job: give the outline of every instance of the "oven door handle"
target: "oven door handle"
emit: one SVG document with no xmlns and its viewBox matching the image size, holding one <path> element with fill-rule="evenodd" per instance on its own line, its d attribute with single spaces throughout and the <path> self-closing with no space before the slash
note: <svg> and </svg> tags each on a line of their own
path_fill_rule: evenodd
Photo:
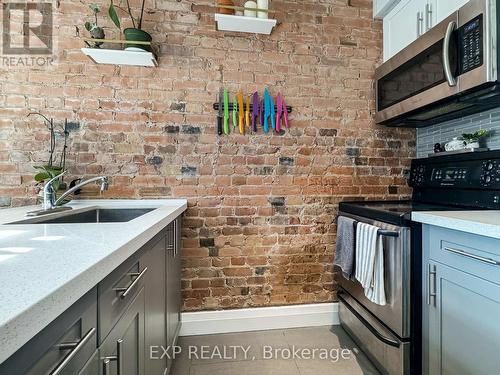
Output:
<svg viewBox="0 0 500 375">
<path fill-rule="evenodd" d="M 457 85 L 457 81 L 452 72 L 450 62 L 450 42 L 452 34 L 456 27 L 456 21 L 451 21 L 448 25 L 444 38 L 443 43 L 443 67 L 445 76 L 449 86 L 452 87 Z"/>
<path fill-rule="evenodd" d="M 338 295 L 339 300 L 343 302 L 346 308 L 348 308 L 363 324 L 369 331 L 381 341 L 386 344 L 393 347 L 400 348 L 400 342 L 391 339 L 385 336 L 381 333 L 374 327 L 345 300 L 340 292 Z"/>
</svg>

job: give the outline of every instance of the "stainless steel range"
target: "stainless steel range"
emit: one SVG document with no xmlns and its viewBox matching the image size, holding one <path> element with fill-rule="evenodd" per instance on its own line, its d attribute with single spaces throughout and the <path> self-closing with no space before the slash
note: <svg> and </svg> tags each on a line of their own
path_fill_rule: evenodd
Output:
<svg viewBox="0 0 500 375">
<path fill-rule="evenodd" d="M 424 159 L 417 159 L 412 162 L 409 184 L 413 187 L 412 199 L 405 201 L 361 201 L 340 203 L 340 215 L 353 218 L 358 221 L 375 225 L 383 229 L 379 234 L 383 237 L 384 257 L 385 289 L 387 304 L 383 306 L 372 303 L 365 297 L 363 289 L 358 281 L 345 279 L 338 271 L 340 323 L 383 374 L 421 374 L 421 310 L 422 292 L 421 225 L 411 221 L 411 213 L 415 211 L 426 211 L 494 209 L 500 209 L 500 151 L 485 152 L 435 157 Z"/>
</svg>

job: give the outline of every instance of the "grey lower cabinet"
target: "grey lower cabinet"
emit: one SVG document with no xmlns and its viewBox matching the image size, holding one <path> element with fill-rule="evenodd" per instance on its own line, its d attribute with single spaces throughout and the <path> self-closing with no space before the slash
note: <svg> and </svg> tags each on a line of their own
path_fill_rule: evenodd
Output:
<svg viewBox="0 0 500 375">
<path fill-rule="evenodd" d="M 94 288 L 4 362 L 0 366 L 0 375 L 163 375 L 169 372 L 173 361 L 163 354 L 163 349 L 175 344 L 180 330 L 181 288 L 180 247 L 181 222 L 180 217 L 172 222 L 151 240 L 111 273 Z"/>
<path fill-rule="evenodd" d="M 99 355 L 101 363 L 102 375 L 145 375 L 144 363 L 145 359 L 145 313 L 146 309 L 145 302 L 145 290 L 143 287 L 136 295 L 122 316 L 101 345 L 99 349 Z"/>
<path fill-rule="evenodd" d="M 424 286 L 423 333 L 424 373 L 432 375 L 437 374 L 456 375 L 499 373 L 500 357 L 497 352 L 500 346 L 500 241 L 475 235 L 436 227 L 426 227 L 424 231 Z"/>
</svg>

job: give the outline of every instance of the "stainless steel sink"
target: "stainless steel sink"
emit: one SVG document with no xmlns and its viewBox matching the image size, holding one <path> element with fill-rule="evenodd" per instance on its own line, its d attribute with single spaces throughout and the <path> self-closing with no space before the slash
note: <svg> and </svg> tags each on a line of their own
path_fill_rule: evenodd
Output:
<svg viewBox="0 0 500 375">
<path fill-rule="evenodd" d="M 37 217 L 10 223 L 8 224 L 60 224 L 83 223 L 102 223 L 127 222 L 132 220 L 154 210 L 155 208 L 139 208 L 107 209 L 98 208 L 89 210 L 66 213 L 63 215 L 56 217 Z"/>
</svg>

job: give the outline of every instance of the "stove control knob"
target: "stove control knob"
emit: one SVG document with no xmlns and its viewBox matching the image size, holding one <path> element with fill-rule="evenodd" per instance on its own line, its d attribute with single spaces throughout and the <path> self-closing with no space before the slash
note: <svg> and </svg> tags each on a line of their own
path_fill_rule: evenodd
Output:
<svg viewBox="0 0 500 375">
<path fill-rule="evenodd" d="M 494 168 L 494 164 L 490 161 L 488 161 L 485 166 L 485 169 L 489 171 L 493 169 Z"/>
<path fill-rule="evenodd" d="M 482 176 L 482 181 L 484 185 L 488 185 L 492 180 L 491 175 L 487 174 L 486 174 Z"/>
</svg>

